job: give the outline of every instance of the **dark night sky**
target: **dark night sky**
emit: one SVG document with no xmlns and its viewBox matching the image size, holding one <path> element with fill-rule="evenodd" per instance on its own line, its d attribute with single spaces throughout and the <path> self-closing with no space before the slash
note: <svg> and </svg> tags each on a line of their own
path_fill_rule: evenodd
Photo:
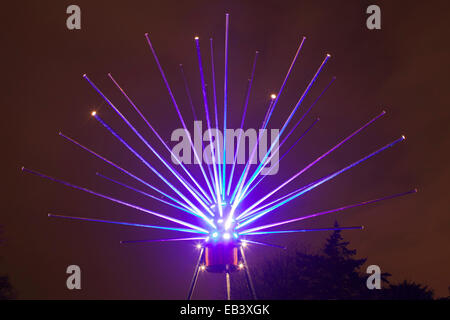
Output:
<svg viewBox="0 0 450 320">
<path fill-rule="evenodd" d="M 249 108 L 247 127 L 256 127 L 261 120 L 265 97 L 279 88 L 302 35 L 308 38 L 271 124 L 276 129 L 286 117 L 326 53 L 333 55 L 304 105 L 308 106 L 334 75 L 337 80 L 307 118 L 297 135 L 318 115 L 322 120 L 281 164 L 279 174 L 266 179 L 259 194 L 287 178 L 383 109 L 388 111 L 387 115 L 294 183 L 288 191 L 347 164 L 404 134 L 408 140 L 288 205 L 265 222 L 292 217 L 411 189 L 417 186 L 420 192 L 414 195 L 305 222 L 297 227 L 330 227 L 336 218 L 343 225 L 365 225 L 367 230 L 344 232 L 360 255 L 393 275 L 394 280 L 408 279 L 431 285 L 439 296 L 446 295 L 450 280 L 449 229 L 450 225 L 448 188 L 449 168 L 450 113 L 448 104 L 449 8 L 447 1 L 204 1 L 78 1 L 23 1 L 2 6 L 2 122 L 4 183 L 1 221 L 5 233 L 0 247 L 1 273 L 9 273 L 20 298 L 31 299 L 125 298 L 164 299 L 185 298 L 197 253 L 191 244 L 149 244 L 122 246 L 118 240 L 166 237 L 172 233 L 108 225 L 48 219 L 47 212 L 146 223 L 158 223 L 157 219 L 75 190 L 19 172 L 22 165 L 149 207 L 153 210 L 176 215 L 170 208 L 116 187 L 95 176 L 97 170 L 119 178 L 121 174 L 57 136 L 59 129 L 163 188 L 159 182 L 88 114 L 94 108 L 128 138 L 132 135 L 80 75 L 87 73 L 132 120 L 139 120 L 105 75 L 113 73 L 166 140 L 180 125 L 143 35 L 148 31 L 188 123 L 193 124 L 177 64 L 184 64 L 197 109 L 201 113 L 200 84 L 193 39 L 195 34 L 206 41 L 212 35 L 215 41 L 218 87 L 223 85 L 224 12 L 230 12 L 230 123 L 238 127 L 246 83 L 255 49 L 261 51 Z M 315 249 L 322 245 L 327 233 L 270 237 L 269 242 Z M 224 280 L 213 275 L 201 276 L 196 298 L 222 298 Z M 75 263 L 82 268 L 82 291 L 68 291 L 65 286 L 65 268 Z M 77 3 L 82 9 L 82 31 L 70 31 L 65 27 L 66 6 Z M 382 30 L 370 31 L 365 26 L 366 6 L 376 3 L 382 9 Z M 248 259 L 253 266 L 278 251 L 252 246 Z M 159 146 L 151 132 L 145 132 L 151 142 Z M 145 153 L 154 164 L 155 157 Z"/>
</svg>

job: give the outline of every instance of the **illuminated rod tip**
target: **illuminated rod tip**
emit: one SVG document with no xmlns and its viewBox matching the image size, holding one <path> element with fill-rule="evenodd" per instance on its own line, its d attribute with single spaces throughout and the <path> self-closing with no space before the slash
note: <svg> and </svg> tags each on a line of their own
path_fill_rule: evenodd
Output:
<svg viewBox="0 0 450 320">
<path fill-rule="evenodd" d="M 275 95 L 277 94 L 271 94 L 270 97 L 273 101 L 274 98 L 275 100 L 277 96 Z"/>
<path fill-rule="evenodd" d="M 201 244 L 197 244 L 196 247 L 197 249 L 201 249 L 202 247 L 202 245 Z"/>
<path fill-rule="evenodd" d="M 199 37 L 197 36 L 195 36 L 194 40 L 199 40 Z"/>
<path fill-rule="evenodd" d="M 364 230 L 365 228 L 365 226 L 361 226 L 361 230 Z"/>
<path fill-rule="evenodd" d="M 414 188 L 413 191 L 415 193 L 419 192 L 418 191 L 418 188 Z"/>
<path fill-rule="evenodd" d="M 381 113 L 382 115 L 383 113 L 383 115 L 387 113 L 386 109 L 385 111 L 384 109 Z"/>
<path fill-rule="evenodd" d="M 96 111 L 92 111 L 91 113 L 92 114 L 90 115 L 95 117 L 97 113 Z"/>
<path fill-rule="evenodd" d="M 406 136 L 404 135 L 401 136 L 402 140 L 406 140 Z"/>
<path fill-rule="evenodd" d="M 146 31 L 145 36 L 148 37 L 149 35 L 148 31 L 147 33 Z"/>
<path fill-rule="evenodd" d="M 83 78 L 87 78 L 87 74 L 85 72 L 82 76 Z"/>
<path fill-rule="evenodd" d="M 244 268 L 244 264 L 243 263 L 239 263 L 238 267 L 239 269 L 243 269 Z"/>
<path fill-rule="evenodd" d="M 20 169 L 22 171 L 25 169 L 23 165 Z"/>
<path fill-rule="evenodd" d="M 205 265 L 201 265 L 200 268 L 201 271 L 203 271 L 207 268 L 206 267 Z"/>
<path fill-rule="evenodd" d="M 241 242 L 241 246 L 245 248 L 246 246 L 247 248 L 248 243 L 246 241 L 242 240 Z"/>
<path fill-rule="evenodd" d="M 329 58 L 331 57 L 331 54 L 328 53 L 326 56 Z"/>
</svg>

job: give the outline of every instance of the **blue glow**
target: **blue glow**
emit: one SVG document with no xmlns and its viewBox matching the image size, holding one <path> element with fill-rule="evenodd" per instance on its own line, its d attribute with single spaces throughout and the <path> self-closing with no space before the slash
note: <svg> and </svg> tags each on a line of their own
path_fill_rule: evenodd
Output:
<svg viewBox="0 0 450 320">
<path fill-rule="evenodd" d="M 286 181 L 273 183 L 277 186 L 261 198 L 246 200 L 251 203 L 245 206 L 243 201 L 260 183 L 267 175 L 256 181 L 262 170 L 286 142 L 335 79 L 331 81 L 286 135 L 287 128 L 312 88 L 330 57 L 327 53 L 280 129 L 279 133 L 257 166 L 252 167 L 252 161 L 256 155 L 261 136 L 261 131 L 251 153 L 235 185 L 233 180 L 241 134 L 240 133 L 231 171 L 227 177 L 226 154 L 231 155 L 230 150 L 226 150 L 228 111 L 228 62 L 229 15 L 226 13 L 224 61 L 223 108 L 223 128 L 219 128 L 219 121 L 214 64 L 213 41 L 210 39 L 214 117 L 216 128 L 223 130 L 223 153 L 220 149 L 220 142 L 211 148 L 212 170 L 210 165 L 206 164 L 209 175 L 205 173 L 202 160 L 203 154 L 199 156 L 190 135 L 187 135 L 203 179 L 200 183 L 182 163 L 178 161 L 185 174 L 179 172 L 176 166 L 158 152 L 119 110 L 87 76 L 82 75 L 111 108 L 158 159 L 170 173 L 168 177 L 149 162 L 99 116 L 97 111 L 92 111 L 92 116 L 100 123 L 164 183 L 164 187 L 170 188 L 171 195 L 164 192 L 109 160 L 68 137 L 61 134 L 65 138 L 158 193 L 156 196 L 126 184 L 99 174 L 98 175 L 114 183 L 199 218 L 194 223 L 174 218 L 98 192 L 24 168 L 22 170 L 113 202 L 160 218 L 182 226 L 178 228 L 70 216 L 48 215 L 52 217 L 89 221 L 198 234 L 202 237 L 180 238 L 172 238 L 124 241 L 123 243 L 161 242 L 170 241 L 201 240 L 196 246 L 203 251 L 207 242 L 209 247 L 224 243 L 241 248 L 241 257 L 245 260 L 243 248 L 249 243 L 280 248 L 285 248 L 280 246 L 246 239 L 240 239 L 241 235 L 250 236 L 283 234 L 318 231 L 361 229 L 363 227 L 354 227 L 260 231 L 270 228 L 395 197 L 413 192 L 376 199 L 316 213 L 306 216 L 264 225 L 258 224 L 254 228 L 237 231 L 287 203 L 308 192 L 406 138 L 404 136 L 339 170 L 271 201 L 269 198 L 384 113 L 370 121 Z M 303 36 L 278 92 L 273 94 L 261 125 L 262 130 L 267 127 L 282 95 L 306 38 Z M 199 67 L 203 104 L 209 133 L 212 121 L 202 60 L 199 40 L 196 36 L 195 41 Z M 186 131 L 187 127 L 147 32 L 145 37 L 181 123 Z M 139 109 L 110 74 L 110 78 L 169 153 L 177 159 L 165 141 L 150 124 Z M 240 128 L 243 129 L 255 70 L 257 52 L 256 52 L 246 93 Z M 285 156 L 315 124 L 317 119 L 277 162 L 277 165 Z M 194 118 L 197 119 L 185 76 L 182 71 Z M 283 138 L 279 146 L 275 146 L 283 134 Z M 200 269 L 207 269 L 206 265 L 202 264 Z M 162 195 L 168 199 L 161 199 L 158 195 Z"/>
<path fill-rule="evenodd" d="M 399 142 L 405 139 L 402 135 L 402 137 L 389 144 L 388 144 L 381 148 L 375 151 L 361 159 L 338 171 L 320 180 L 316 183 L 281 202 L 263 211 L 257 215 L 251 218 L 240 224 L 237 228 L 238 229 L 260 218 L 264 215 L 273 210 L 305 193 L 330 180 L 353 167 L 370 158 L 388 148 L 391 147 Z"/>
</svg>

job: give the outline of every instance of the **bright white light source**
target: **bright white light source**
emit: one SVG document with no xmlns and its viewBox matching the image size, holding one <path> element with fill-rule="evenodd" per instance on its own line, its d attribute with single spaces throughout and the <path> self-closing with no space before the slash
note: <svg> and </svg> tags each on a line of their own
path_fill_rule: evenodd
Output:
<svg viewBox="0 0 450 320">
<path fill-rule="evenodd" d="M 277 95 L 276 97 L 276 94 L 271 94 L 270 98 L 271 96 L 271 99 L 276 99 Z"/>
<path fill-rule="evenodd" d="M 201 244 L 197 244 L 196 247 L 197 249 L 201 249 L 202 247 L 202 245 Z"/>
<path fill-rule="evenodd" d="M 204 271 L 206 269 L 205 265 L 201 265 L 200 268 L 201 271 Z"/>
<path fill-rule="evenodd" d="M 224 241 L 225 240 L 229 240 L 231 237 L 230 233 L 224 233 L 223 236 Z"/>
<path fill-rule="evenodd" d="M 96 114 L 96 111 L 92 111 L 91 114 L 93 116 L 97 115 Z"/>
<path fill-rule="evenodd" d="M 241 241 L 242 248 L 243 247 L 247 247 L 247 242 L 245 241 Z"/>
<path fill-rule="evenodd" d="M 218 233 L 216 232 L 215 231 L 212 235 L 213 238 L 217 238 L 218 237 Z"/>
<path fill-rule="evenodd" d="M 239 269 L 243 269 L 244 267 L 243 263 L 239 263 L 238 267 Z"/>
</svg>

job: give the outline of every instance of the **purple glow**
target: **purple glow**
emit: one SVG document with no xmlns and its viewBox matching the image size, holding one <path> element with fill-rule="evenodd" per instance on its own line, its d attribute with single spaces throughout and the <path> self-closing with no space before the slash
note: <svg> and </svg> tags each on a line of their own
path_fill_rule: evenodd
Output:
<svg viewBox="0 0 450 320">
<path fill-rule="evenodd" d="M 134 127 L 127 119 L 98 88 L 86 75 L 82 75 L 89 83 L 102 97 L 113 109 L 121 118 L 128 126 L 138 137 L 153 153 L 166 167 L 182 184 L 194 197 L 204 208 L 207 212 L 213 215 L 208 206 L 193 192 L 192 188 L 188 186 L 175 170 L 171 167 L 147 141 Z M 93 117 L 97 120 L 108 130 L 121 142 L 137 157 L 153 172 L 162 180 L 173 190 L 180 195 L 186 203 L 188 203 L 195 211 L 196 209 L 200 215 L 201 211 L 197 208 L 179 191 L 173 186 L 152 166 L 127 143 L 108 125 L 101 119 L 97 113 Z"/>
<path fill-rule="evenodd" d="M 159 239 L 155 239 L 135 240 L 130 240 L 120 241 L 120 243 L 125 244 L 141 243 L 158 242 L 167 242 L 186 241 L 204 240 L 207 238 L 203 237 L 190 237 L 186 238 L 175 238 Z"/>
<path fill-rule="evenodd" d="M 158 229 L 174 231 L 184 232 L 191 233 L 206 233 L 201 231 L 190 229 L 176 228 L 160 226 L 141 224 L 125 222 L 96 219 L 82 217 L 66 216 L 62 215 L 48 214 L 48 217 L 57 218 L 86 221 L 113 224 L 123 225 L 137 227 L 147 228 Z"/>
<path fill-rule="evenodd" d="M 386 113 L 384 110 L 379 115 L 373 118 L 361 127 L 342 140 L 340 142 L 317 158 L 312 162 L 304 168 L 287 180 L 279 186 L 256 202 L 251 206 L 244 211 L 240 216 L 242 216 L 262 202 L 278 191 L 291 182 L 299 176 L 308 170 L 317 163 L 325 157 L 337 149 L 354 136 L 360 132 Z M 236 218 L 239 219 L 239 217 Z"/>
<path fill-rule="evenodd" d="M 40 177 L 56 182 L 60 183 L 69 187 L 83 191 L 91 194 L 123 205 L 146 213 L 156 216 L 161 218 L 184 226 L 190 228 L 200 231 L 203 233 L 208 233 L 208 231 L 200 227 L 191 224 L 184 221 L 180 220 L 158 213 L 149 210 L 111 197 L 104 195 L 83 187 L 75 185 L 70 183 L 41 173 L 27 168 L 22 168 L 22 170 Z"/>
<path fill-rule="evenodd" d="M 356 226 L 354 227 L 347 227 L 331 228 L 327 228 L 307 229 L 291 230 L 273 231 L 269 231 L 249 232 L 240 233 L 247 236 L 252 235 L 260 235 L 277 234 L 298 233 L 306 232 L 327 231 L 348 230 L 361 230 L 365 228 L 362 226 Z"/>
<path fill-rule="evenodd" d="M 170 199 L 181 206 L 189 210 L 193 210 L 191 208 L 187 206 L 183 203 L 162 191 L 133 174 L 111 161 L 102 156 L 73 139 L 67 136 L 60 132 L 59 135 L 63 137 L 67 140 L 87 151 L 93 155 L 104 161 L 124 173 L 136 180 L 140 182 L 150 188 L 156 191 L 162 195 Z"/>
<path fill-rule="evenodd" d="M 253 80 L 255 71 L 257 58 L 259 53 L 257 50 L 255 53 L 251 74 L 249 81 L 248 79 L 248 84 L 246 97 L 245 99 L 243 112 L 241 120 L 240 127 L 238 128 L 244 128 L 244 122 L 247 110 L 250 94 Z M 232 182 L 236 163 L 238 150 L 239 150 L 240 143 L 241 141 L 242 131 L 240 131 L 239 134 L 237 141 L 237 145 L 235 149 L 233 163 L 231 172 L 229 176 L 229 179 L 227 191 L 227 196 L 229 196 Z"/>
<path fill-rule="evenodd" d="M 286 141 L 295 130 L 301 123 L 318 101 L 328 89 L 334 81 L 335 81 L 336 77 L 333 77 L 331 81 L 329 83 L 325 88 L 315 100 L 307 110 L 301 117 L 300 119 L 285 137 L 279 145 L 275 150 L 276 151 L 272 151 L 270 157 L 267 159 L 262 167 L 263 167 L 268 163 L 269 163 L 272 158 L 277 154 Z M 245 198 L 243 196 L 242 200 Z"/>
<path fill-rule="evenodd" d="M 303 100 L 315 82 L 324 66 L 330 57 L 331 56 L 327 54 L 325 58 L 317 70 L 314 76 L 309 83 L 307 87 L 298 101 L 296 105 L 282 127 L 277 137 L 269 149 L 264 157 L 260 162 L 257 168 L 244 187 L 243 186 L 245 180 L 248 172 L 247 170 L 238 189 L 236 197 L 233 203 L 232 208 L 230 213 L 230 217 L 233 217 L 234 212 L 237 206 L 240 202 L 242 200 L 242 196 L 246 193 L 251 184 L 263 168 L 263 164 L 264 164 L 269 154 L 271 154 L 273 148 L 286 128 L 296 111 L 297 111 Z"/>
<path fill-rule="evenodd" d="M 196 114 L 195 107 L 194 107 L 190 91 L 187 79 L 185 75 L 183 66 L 184 65 L 180 64 L 180 71 L 182 75 L 183 80 L 185 87 L 186 94 L 188 98 L 189 103 L 193 114 L 194 120 L 197 120 L 198 118 Z"/>
<path fill-rule="evenodd" d="M 362 206 L 394 198 L 403 196 L 417 192 L 417 188 L 409 191 L 402 193 L 392 195 L 357 203 L 325 211 L 318 212 L 316 213 L 301 217 L 283 221 L 265 225 L 242 231 L 240 234 L 245 234 L 254 232 L 270 228 L 304 220 L 331 213 L 342 211 L 348 209 Z"/>
<path fill-rule="evenodd" d="M 267 194 L 260 194 L 254 199 L 247 199 L 248 205 L 242 202 L 262 181 L 266 175 L 256 180 L 275 155 L 281 154 L 281 148 L 294 133 L 336 78 L 330 81 L 307 109 L 299 115 L 300 119 L 288 132 L 288 127 L 300 108 L 331 56 L 327 54 L 319 65 L 311 73 L 315 72 L 293 106 L 288 106 L 289 115 L 283 120 L 280 131 L 268 149 L 264 148 L 265 153 L 257 166 L 251 167 L 256 155 L 262 135 L 261 130 L 257 136 L 257 140 L 243 169 L 235 167 L 242 136 L 240 131 L 230 173 L 227 175 L 226 160 L 227 148 L 226 137 L 229 103 L 228 80 L 229 48 L 229 14 L 226 14 L 224 48 L 224 77 L 223 92 L 216 92 L 216 86 L 213 41 L 210 37 L 210 56 L 213 102 L 209 101 L 205 73 L 202 57 L 199 38 L 195 36 L 195 46 L 197 55 L 203 104 L 210 142 L 212 167 L 206 162 L 207 174 L 203 166 L 203 153 L 199 155 L 190 135 L 178 104 L 147 33 L 145 37 L 177 115 L 185 131 L 195 157 L 195 162 L 200 168 L 204 181 L 198 181 L 192 172 L 191 168 L 187 169 L 165 141 L 109 72 L 108 76 L 117 88 L 154 134 L 176 162 L 175 165 L 165 158 L 145 138 L 93 82 L 86 75 L 82 75 L 111 108 L 125 123 L 145 146 L 161 161 L 165 168 L 161 172 L 133 147 L 133 143 L 125 140 L 94 111 L 91 115 L 152 172 L 170 189 L 171 196 L 118 165 L 61 133 L 61 136 L 158 193 L 156 196 L 107 176 L 97 173 L 97 175 L 111 182 L 199 218 L 193 223 L 171 217 L 119 199 L 28 169 L 21 169 L 32 174 L 157 217 L 175 223 L 175 227 L 152 225 L 78 217 L 65 216 L 49 214 L 50 217 L 96 222 L 190 233 L 195 234 L 191 237 L 133 240 L 121 241 L 123 243 L 174 242 L 197 240 L 203 241 L 197 244 L 200 255 L 192 283 L 189 297 L 192 293 L 204 251 L 205 255 L 213 245 L 230 245 L 234 252 L 238 251 L 247 272 L 248 268 L 244 250 L 247 243 L 286 249 L 282 246 L 245 239 L 260 235 L 293 234 L 305 232 L 345 230 L 362 230 L 362 226 L 328 228 L 271 230 L 267 229 L 394 198 L 417 192 L 416 188 L 410 191 L 343 206 L 338 208 L 317 212 L 304 216 L 262 225 L 261 218 L 275 210 L 400 142 L 404 140 L 404 136 L 384 146 L 336 171 L 319 178 L 313 178 L 312 182 L 283 195 L 280 191 L 297 178 L 385 114 L 384 111 L 347 136 L 302 169 L 286 180 L 274 181 L 274 187 Z M 285 89 L 306 39 L 304 36 L 300 42 L 278 92 L 271 95 L 267 107 L 266 98 L 262 97 L 263 103 L 267 108 L 260 129 L 266 129 Z M 244 129 L 259 51 L 256 51 L 245 93 L 240 129 Z M 186 76 L 182 65 L 179 64 L 184 85 L 194 119 L 198 119 Z M 318 117 L 276 162 L 277 166 L 319 120 Z M 214 121 L 217 129 L 223 129 L 223 148 L 217 139 L 212 139 L 211 129 Z M 223 128 L 219 128 L 219 108 L 217 100 L 219 94 L 223 94 Z M 250 290 L 256 299 L 256 295 L 249 274 L 246 274 Z M 209 111 L 214 103 L 214 119 Z M 202 133 L 201 152 L 204 149 Z M 228 276 L 230 269 L 220 268 L 226 271 Z M 177 169 L 176 165 L 180 166 L 184 172 Z M 161 199 L 158 195 L 162 195 L 168 199 Z M 168 178 L 166 170 L 171 171 Z M 209 269 L 205 262 L 204 268 Z M 238 178 L 234 179 L 235 172 Z"/>
<path fill-rule="evenodd" d="M 174 186 L 160 173 L 152 166 L 138 153 L 122 138 L 107 124 L 96 114 L 94 117 L 123 144 L 140 160 L 154 173 L 172 189 L 176 193 L 195 211 L 197 216 L 204 217 L 205 221 L 209 221 L 208 219 L 199 208 L 198 208 L 183 194 Z M 203 202 L 197 198 L 198 202 L 204 207 L 211 216 L 214 216 L 209 207 Z"/>
<path fill-rule="evenodd" d="M 224 112 L 223 141 L 223 145 L 224 151 L 223 149 L 222 180 L 222 198 L 225 199 L 226 174 L 226 140 L 227 118 L 227 96 L 228 92 L 227 88 L 228 82 L 227 83 L 228 73 L 228 46 L 229 24 L 229 15 L 227 12 L 226 17 L 225 36 L 224 71 Z"/>
<path fill-rule="evenodd" d="M 281 157 L 270 169 L 266 175 L 264 175 L 255 183 L 252 186 L 242 198 L 243 201 L 248 195 L 249 195 L 252 190 L 256 188 L 256 187 L 263 179 L 269 175 L 269 174 L 281 161 L 298 143 L 312 128 L 312 127 L 321 119 L 317 118 L 315 120 L 304 132 L 294 143 Z M 278 153 L 280 149 L 281 148 L 277 148 L 276 153 Z M 271 158 L 270 158 L 265 162 L 269 162 Z"/>
<path fill-rule="evenodd" d="M 216 91 L 215 72 L 214 57 L 213 42 L 213 38 L 210 38 L 210 50 L 211 68 L 213 88 L 214 111 L 216 128 L 218 129 L 219 127 L 218 114 L 217 95 Z M 222 170 L 220 170 L 220 166 L 218 172 L 220 184 L 220 188 L 221 187 L 220 191 L 222 195 L 222 201 L 224 201 L 225 200 L 224 195 L 222 182 L 223 182 L 222 174 Z M 219 155 L 221 154 L 220 143 L 217 143 L 217 151 Z"/>
<path fill-rule="evenodd" d="M 204 76 L 200 48 L 199 40 L 196 36 L 195 41 L 196 47 L 200 74 L 202 90 L 203 99 L 206 118 L 210 141 L 212 142 L 211 127 L 210 117 L 209 113 L 209 109 L 207 99 L 206 89 Z M 216 154 L 216 148 L 211 148 L 211 156 L 213 164 L 214 179 L 216 195 L 216 203 L 218 203 L 220 217 L 224 216 L 223 215 L 221 203 L 221 196 L 220 194 L 221 188 L 219 185 L 216 163 L 215 158 L 216 160 L 215 152 Z M 215 144 L 218 145 L 218 143 Z"/>
<path fill-rule="evenodd" d="M 168 82 L 164 72 L 155 51 L 150 40 L 148 33 L 146 33 L 145 36 L 150 49 L 152 53 L 159 70 L 170 96 L 172 102 L 175 108 L 179 118 L 182 124 L 184 129 L 188 132 L 187 127 L 182 116 L 177 103 Z M 187 136 L 189 140 L 195 156 L 207 185 L 213 199 L 214 197 L 214 193 L 209 180 L 203 168 L 202 163 L 198 155 L 191 139 L 190 135 Z"/>
<path fill-rule="evenodd" d="M 98 172 L 97 171 L 96 175 L 114 183 L 122 186 L 129 189 L 148 197 L 166 204 L 191 214 L 196 214 L 192 211 L 186 210 L 185 208 L 176 205 L 152 195 L 133 187 L 121 182 L 106 176 Z"/>
<path fill-rule="evenodd" d="M 355 162 L 340 170 L 322 179 L 310 186 L 302 190 L 283 201 L 263 211 L 252 218 L 247 220 L 238 227 L 239 228 L 250 223 L 266 214 L 298 197 L 324 183 L 330 180 L 353 167 L 365 161 L 388 148 L 392 147 L 399 142 L 404 140 L 403 136 L 393 142 L 388 144 Z"/>
<path fill-rule="evenodd" d="M 139 115 L 156 136 L 163 145 L 175 159 L 179 160 L 173 153 L 166 143 L 141 112 L 141 111 L 129 97 L 126 93 L 110 73 L 108 75 L 115 85 L 121 92 L 132 106 Z M 212 200 L 190 173 L 186 168 L 182 162 L 178 161 L 178 163 L 185 172 L 194 183 L 197 187 L 207 199 L 203 198 L 193 187 L 189 185 L 192 191 L 196 192 L 198 196 L 202 197 L 203 201 L 207 202 L 212 203 Z"/>
<path fill-rule="evenodd" d="M 296 61 L 306 39 L 306 37 L 303 37 L 299 45 L 295 55 L 288 69 L 287 73 L 279 90 L 276 96 L 275 101 L 271 102 L 270 108 L 269 109 L 269 113 L 267 117 L 263 122 L 265 127 L 269 121 L 272 113 L 282 93 Z M 229 202 L 234 202 L 239 188 L 243 182 L 242 183 L 243 178 L 245 181 L 244 173 L 246 173 L 248 164 L 253 158 L 252 159 L 248 161 L 246 167 L 242 173 L 240 178 L 238 182 L 232 195 L 231 201 Z M 253 155 L 255 149 L 252 152 Z"/>
<path fill-rule="evenodd" d="M 248 243 L 259 245 L 273 247 L 281 249 L 287 249 L 286 247 L 273 244 L 271 244 L 259 241 L 255 241 L 246 239 L 244 240 L 242 240 Z"/>
<path fill-rule="evenodd" d="M 268 123 L 281 95 L 283 91 L 289 77 L 296 62 L 300 52 L 306 39 L 306 37 L 302 37 L 302 39 L 300 43 L 289 67 L 286 75 L 280 88 L 280 89 L 276 95 L 276 97 L 270 112 L 267 118 L 266 124 Z"/>
</svg>

